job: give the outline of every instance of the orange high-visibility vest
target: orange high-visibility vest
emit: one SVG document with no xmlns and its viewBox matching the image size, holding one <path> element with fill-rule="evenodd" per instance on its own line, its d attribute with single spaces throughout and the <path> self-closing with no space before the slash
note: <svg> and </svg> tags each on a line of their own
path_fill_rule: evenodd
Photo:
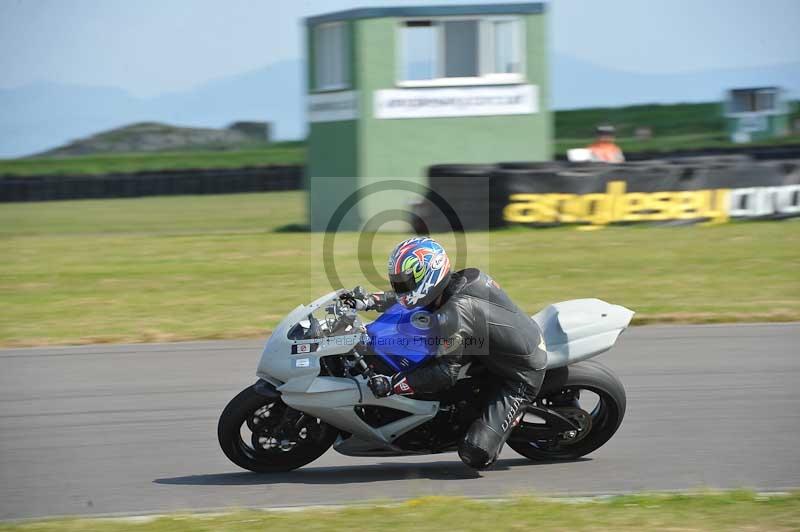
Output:
<svg viewBox="0 0 800 532">
<path fill-rule="evenodd" d="M 625 161 L 624 155 L 619 147 L 612 142 L 606 141 L 596 141 L 588 147 L 591 152 L 594 160 L 610 163 L 620 163 Z"/>
</svg>

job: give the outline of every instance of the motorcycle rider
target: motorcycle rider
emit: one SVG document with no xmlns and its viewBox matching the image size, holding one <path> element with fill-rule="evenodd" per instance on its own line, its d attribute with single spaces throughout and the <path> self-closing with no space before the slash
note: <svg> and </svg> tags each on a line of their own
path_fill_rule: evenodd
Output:
<svg viewBox="0 0 800 532">
<path fill-rule="evenodd" d="M 374 310 L 382 312 L 398 302 L 405 308 L 420 308 L 432 313 L 438 347 L 437 355 L 429 362 L 412 370 L 392 375 L 373 375 L 368 383 L 374 394 L 379 397 L 394 394 L 435 393 L 454 386 L 462 367 L 472 362 L 483 364 L 493 377 L 489 398 L 481 417 L 473 422 L 459 446 L 459 456 L 468 465 L 476 469 L 486 469 L 494 463 L 511 432 L 539 391 L 544 377 L 547 354 L 538 325 L 516 305 L 492 278 L 473 267 L 452 273 L 449 259 L 443 247 L 433 239 L 426 237 L 415 237 L 399 243 L 390 254 L 388 265 L 389 278 L 393 291 L 368 294 L 359 287 L 342 295 L 341 299 L 356 310 Z"/>
</svg>

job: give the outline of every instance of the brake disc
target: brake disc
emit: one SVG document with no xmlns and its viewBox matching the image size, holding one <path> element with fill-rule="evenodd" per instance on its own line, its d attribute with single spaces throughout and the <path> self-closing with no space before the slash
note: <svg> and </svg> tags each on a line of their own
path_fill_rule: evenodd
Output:
<svg viewBox="0 0 800 532">
<path fill-rule="evenodd" d="M 283 452 L 291 451 L 298 445 L 308 440 L 312 435 L 307 424 L 309 419 L 302 414 L 291 409 L 284 409 L 280 411 L 271 408 L 276 404 L 272 403 L 256 411 L 248 420 L 248 426 L 253 426 L 251 440 L 253 449 L 266 451 L 279 450 Z M 296 416 L 291 415 L 290 412 L 294 412 Z M 320 420 L 316 420 L 318 425 Z M 314 425 L 312 421 L 312 430 Z"/>
<path fill-rule="evenodd" d="M 276 402 L 272 402 L 259 408 L 249 416 L 246 421 L 248 428 L 253 432 L 259 432 L 265 430 L 266 427 L 277 425 L 280 417 L 278 414 L 280 413 L 276 407 Z"/>
</svg>

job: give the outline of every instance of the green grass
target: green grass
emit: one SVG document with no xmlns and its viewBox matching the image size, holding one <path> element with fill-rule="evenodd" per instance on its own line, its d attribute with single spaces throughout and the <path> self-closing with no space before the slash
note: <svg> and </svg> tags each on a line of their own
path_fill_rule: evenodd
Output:
<svg viewBox="0 0 800 532">
<path fill-rule="evenodd" d="M 124 341 L 129 342 L 262 336 L 290 309 L 328 290 L 320 267 L 319 235 L 274 231 L 283 226 L 305 222 L 302 192 L 7 204 L 0 207 L 1 268 L 0 275 L 0 345 L 33 345 Z M 516 229 L 470 235 L 469 264 L 484 265 L 524 309 L 533 312 L 550 302 L 581 297 L 597 297 L 635 309 L 637 322 L 720 322 L 800 319 L 800 222 L 788 221 L 681 227 L 612 227 L 595 231 L 560 228 L 544 230 Z M 336 264 L 347 286 L 365 282 L 358 266 L 357 234 L 343 233 L 336 237 Z M 405 235 L 378 234 L 373 243 L 373 256 L 367 259 L 380 272 L 391 246 Z M 452 251 L 452 238 L 442 238 Z"/>
<path fill-rule="evenodd" d="M 588 108 L 573 110 L 555 111 L 555 135 L 557 139 L 580 138 L 592 138 L 596 124 L 609 123 L 614 125 L 619 137 L 632 137 L 638 127 L 650 127 L 657 138 L 679 137 L 689 135 L 711 136 L 724 137 L 725 122 L 722 103 L 710 102 L 709 103 L 653 104 L 603 108 Z M 800 118 L 800 101 L 790 102 L 792 112 L 790 121 Z"/>
<path fill-rule="evenodd" d="M 670 136 L 703 133 L 721 133 L 725 126 L 722 105 L 718 103 L 700 103 L 698 104 L 641 105 L 611 108 L 591 108 L 559 111 L 555 112 L 555 138 L 589 138 L 593 136 L 596 125 L 603 123 L 611 123 L 616 127 L 619 137 L 632 136 L 637 127 L 651 127 L 656 136 Z"/>
<path fill-rule="evenodd" d="M 100 175 L 108 173 L 120 173 L 174 169 L 234 168 L 248 166 L 281 165 L 301 165 L 305 163 L 306 146 L 304 142 L 295 142 L 262 149 L 249 149 L 229 151 L 194 151 L 84 156 L 59 158 L 0 159 L 0 176 L 67 175 Z M 716 132 L 704 132 L 655 137 L 646 141 L 623 136 L 616 140 L 625 153 L 648 151 L 664 152 L 687 149 L 742 147 L 729 141 L 723 134 Z M 555 151 L 557 155 L 564 155 L 568 149 L 587 147 L 593 140 L 592 136 L 556 138 Z M 797 135 L 750 144 L 750 146 L 800 145 L 800 138 Z"/>
<path fill-rule="evenodd" d="M 121 173 L 170 169 L 231 168 L 250 166 L 303 164 L 305 160 L 305 144 L 301 142 L 285 142 L 272 144 L 266 148 L 216 151 L 189 150 L 177 152 L 140 153 L 79 156 L 64 158 L 39 157 L 33 158 L 0 160 L 0 175 L 40 175 L 44 174 L 63 175 L 96 175 L 108 173 Z"/>
<path fill-rule="evenodd" d="M 0 531 L 17 532 L 53 531 L 58 532 L 86 531 L 90 532 L 221 531 L 280 530 L 327 531 L 368 531 L 405 530 L 437 532 L 455 530 L 484 532 L 514 530 L 559 531 L 576 530 L 599 531 L 706 531 L 729 530 L 786 531 L 800 529 L 800 497 L 797 493 L 765 497 L 746 492 L 725 493 L 617 496 L 607 500 L 578 502 L 521 497 L 505 502 L 486 502 L 448 497 L 429 497 L 391 505 L 305 510 L 301 512 L 245 511 L 206 515 L 201 514 L 165 516 L 137 522 L 123 519 L 62 519 L 0 524 Z"/>
<path fill-rule="evenodd" d="M 242 232 L 253 233 L 271 232 L 286 225 L 305 223 L 305 194 L 299 191 L 221 195 L 179 196 L 164 196 L 129 199 L 62 201 L 35 203 L 16 203 L 0 204 L 0 237 L 39 236 L 43 237 L 64 235 L 92 238 L 115 235 L 164 237 L 168 235 L 226 233 Z"/>
</svg>

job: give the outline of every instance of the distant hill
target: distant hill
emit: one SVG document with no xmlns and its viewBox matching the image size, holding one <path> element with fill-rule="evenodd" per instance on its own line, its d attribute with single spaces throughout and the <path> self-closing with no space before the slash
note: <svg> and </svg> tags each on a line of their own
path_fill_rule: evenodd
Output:
<svg viewBox="0 0 800 532">
<path fill-rule="evenodd" d="M 209 150 L 223 150 L 262 147 L 268 146 L 267 123 L 245 122 L 234 123 L 224 129 L 179 127 L 155 122 L 144 122 L 129 125 L 96 134 L 41 153 L 36 156 L 67 157 L 71 156 L 120 153 L 134 153 L 168 151 Z"/>
<path fill-rule="evenodd" d="M 39 83 L 11 89 L 0 89 L 0 157 L 14 157 L 39 152 L 97 132 L 141 122 L 159 122 L 205 128 L 218 128 L 238 120 L 268 121 L 274 124 L 274 139 L 297 139 L 305 137 L 304 92 L 304 63 L 299 60 L 287 60 L 235 76 L 208 82 L 190 90 L 165 94 L 149 99 L 137 98 L 118 88 L 77 86 L 49 83 Z M 719 101 L 725 90 L 734 87 L 761 85 L 775 85 L 788 89 L 792 97 L 800 97 L 800 62 L 763 67 L 666 74 L 643 74 L 605 68 L 567 56 L 555 54 L 551 57 L 551 106 L 557 109 L 568 109 L 654 103 L 700 102 Z"/>
<path fill-rule="evenodd" d="M 38 83 L 11 89 L 0 89 L 0 157 L 17 157 L 43 151 L 95 133 L 141 122 L 157 122 L 204 128 L 220 128 L 233 122 L 245 120 L 266 121 L 273 124 L 272 139 L 301 139 L 305 134 L 302 105 L 303 81 L 300 61 L 284 61 L 247 73 L 206 83 L 191 90 L 164 94 L 154 98 L 137 98 L 118 88 L 102 87 L 85 87 L 51 83 Z"/>
</svg>

